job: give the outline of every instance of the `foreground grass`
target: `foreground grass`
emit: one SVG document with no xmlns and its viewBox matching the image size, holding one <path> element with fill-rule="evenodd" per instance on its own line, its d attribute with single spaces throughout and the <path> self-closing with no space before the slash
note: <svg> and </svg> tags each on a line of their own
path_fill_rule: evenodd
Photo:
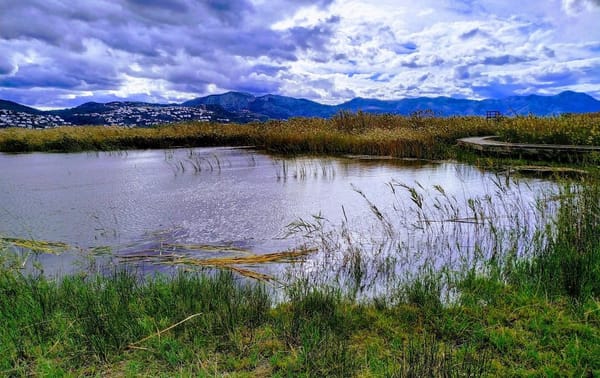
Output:
<svg viewBox="0 0 600 378">
<path fill-rule="evenodd" d="M 57 281 L 17 276 L 5 273 L 0 276 L 0 314 L 3 326 L 0 330 L 0 374 L 13 376 L 32 375 L 50 376 L 69 375 L 125 376 L 220 375 L 227 373 L 236 376 L 440 376 L 588 375 L 600 373 L 600 302 L 589 299 L 576 306 L 565 298 L 553 298 L 488 279 L 472 277 L 459 283 L 463 294 L 457 304 L 443 305 L 418 283 L 404 292 L 409 294 L 361 303 L 343 298 L 333 290 L 297 288 L 289 291 L 289 301 L 273 306 L 263 287 L 238 283 L 231 274 L 223 273 L 213 277 L 198 275 L 180 275 L 170 279 L 156 278 L 142 283 L 131 274 L 122 271 L 110 277 L 72 277 Z"/>
</svg>

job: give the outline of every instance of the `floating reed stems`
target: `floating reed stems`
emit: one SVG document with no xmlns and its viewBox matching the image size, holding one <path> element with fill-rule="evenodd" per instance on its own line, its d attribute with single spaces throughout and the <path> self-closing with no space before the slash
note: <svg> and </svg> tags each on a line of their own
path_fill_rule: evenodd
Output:
<svg viewBox="0 0 600 378">
<path fill-rule="evenodd" d="M 252 254 L 245 256 L 214 258 L 207 258 L 203 259 L 173 254 L 162 254 L 158 255 L 150 254 L 130 256 L 121 256 L 121 260 L 132 262 L 148 262 L 166 265 L 183 265 L 188 266 L 211 267 L 233 271 L 243 276 L 261 281 L 273 281 L 274 277 L 245 268 L 241 268 L 236 265 L 252 265 L 272 263 L 284 263 L 299 262 L 306 256 L 318 250 L 313 248 L 262 254 Z"/>
</svg>

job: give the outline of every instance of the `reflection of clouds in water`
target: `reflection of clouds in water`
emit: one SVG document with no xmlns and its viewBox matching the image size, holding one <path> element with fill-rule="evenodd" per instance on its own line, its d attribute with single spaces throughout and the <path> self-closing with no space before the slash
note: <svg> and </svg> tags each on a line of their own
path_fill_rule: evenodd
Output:
<svg viewBox="0 0 600 378">
<path fill-rule="evenodd" d="M 183 228 L 186 233 L 173 235 L 181 243 L 208 244 L 240 243 L 257 252 L 274 252 L 297 246 L 299 240 L 280 238 L 290 223 L 320 213 L 329 220 L 333 229 L 339 228 L 345 218 L 353 231 L 352 239 L 376 254 L 381 230 L 365 201 L 351 186 L 358 188 L 387 216 L 396 220 L 411 213 L 395 213 L 394 206 L 401 208 L 411 200 L 405 191 L 398 191 L 396 197 L 391 194 L 389 183 L 395 181 L 414 186 L 417 182 L 430 191 L 433 185 L 440 185 L 446 192 L 461 198 L 495 190 L 495 176 L 468 165 L 445 162 L 439 163 L 412 161 L 301 157 L 287 159 L 277 158 L 252 150 L 226 148 L 188 149 L 137 151 L 115 154 L 62 154 L 0 155 L 0 177 L 10 177 L 12 180 L 0 180 L 0 191 L 3 195 L 2 207 L 13 216 L 0 216 L 0 230 L 11 235 L 61 241 L 86 248 L 105 245 L 118 247 L 139 241 L 147 232 Z M 518 186 L 526 196 L 537 191 L 543 181 L 525 180 Z M 175 162 L 182 161 L 186 169 L 175 174 L 164 159 Z M 98 224 L 104 230 L 116 230 L 117 238 L 99 237 Z M 277 179 L 277 169 L 285 163 L 288 175 L 286 181 Z M 202 165 L 202 170 L 194 171 L 188 159 L 197 159 Z M 408 246 L 414 249 L 418 241 L 407 239 Z M 527 189 L 522 183 L 531 183 L 532 189 Z M 20 219 L 27 224 L 22 226 L 14 219 Z M 263 269 L 281 269 L 271 265 Z"/>
</svg>

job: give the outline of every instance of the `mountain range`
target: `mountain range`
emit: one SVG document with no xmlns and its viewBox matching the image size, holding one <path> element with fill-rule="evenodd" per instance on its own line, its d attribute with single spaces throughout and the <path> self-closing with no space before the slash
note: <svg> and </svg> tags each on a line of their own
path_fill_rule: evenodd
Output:
<svg viewBox="0 0 600 378">
<path fill-rule="evenodd" d="M 130 116 L 123 118 L 126 125 L 150 125 L 154 123 L 177 121 L 183 119 L 200 119 L 212 121 L 237 122 L 264 121 L 270 119 L 287 119 L 293 117 L 330 117 L 341 111 L 400 114 L 409 115 L 414 112 L 428 110 L 439 116 L 472 115 L 485 115 L 487 111 L 494 110 L 508 116 L 533 114 L 539 116 L 546 116 L 570 113 L 600 112 L 600 101 L 584 93 L 568 91 L 552 96 L 529 95 L 525 96 L 513 96 L 499 99 L 474 100 L 445 97 L 425 97 L 395 100 L 385 100 L 358 98 L 336 105 L 327 105 L 308 100 L 270 94 L 261 96 L 255 96 L 249 93 L 233 92 L 197 98 L 180 104 L 157 104 L 137 102 L 121 102 L 99 103 L 89 102 L 73 108 L 49 111 L 43 111 L 8 101 L 0 100 L 0 111 L 39 116 L 58 117 L 68 124 L 111 124 L 110 120 L 115 118 L 115 114 L 129 114 Z M 179 118 L 170 116 L 175 113 L 180 114 Z M 153 118 L 149 121 L 151 113 Z"/>
<path fill-rule="evenodd" d="M 274 95 L 268 95 L 257 97 L 247 93 L 231 92 L 194 99 L 183 103 L 184 106 L 210 105 L 217 105 L 229 111 L 247 111 L 264 117 L 282 119 L 293 117 L 329 117 L 340 111 L 361 111 L 373 113 L 386 113 L 408 115 L 416 111 L 431 110 L 437 115 L 443 116 L 466 115 L 484 115 L 489 110 L 496 110 L 505 115 L 524 115 L 531 114 L 541 116 L 557 115 L 565 113 L 577 113 L 596 112 L 600 111 L 600 102 L 587 94 L 567 91 L 553 96 L 543 96 L 535 95 L 507 97 L 503 99 L 471 100 L 446 97 L 438 97 L 432 98 L 424 97 L 396 100 L 385 100 L 356 98 L 338 105 L 326 105 L 307 100 Z"/>
</svg>

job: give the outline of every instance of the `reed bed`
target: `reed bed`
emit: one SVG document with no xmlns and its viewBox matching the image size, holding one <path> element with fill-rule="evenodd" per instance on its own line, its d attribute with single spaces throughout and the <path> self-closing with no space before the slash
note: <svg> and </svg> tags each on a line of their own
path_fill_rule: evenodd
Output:
<svg viewBox="0 0 600 378">
<path fill-rule="evenodd" d="M 448 157 L 449 148 L 458 138 L 485 135 L 498 135 L 510 142 L 600 145 L 600 113 L 584 114 L 570 114 L 557 117 L 545 117 L 523 116 L 502 118 L 498 121 L 488 121 L 481 117 L 470 116 L 441 118 L 425 113 L 416 113 L 411 116 L 342 112 L 330 119 L 310 118 L 296 118 L 285 121 L 269 121 L 264 123 L 234 124 L 188 123 L 150 128 L 84 127 L 61 127 L 53 129 L 33 130 L 11 128 L 0 130 L 0 151 L 8 152 L 110 150 L 213 146 L 255 146 L 282 153 L 357 154 L 403 157 L 432 158 Z"/>
<path fill-rule="evenodd" d="M 214 146 L 254 146 L 276 152 L 288 154 L 306 153 L 327 154 L 358 154 L 401 157 L 428 158 L 444 158 L 449 156 L 456 139 L 469 136 L 498 135 L 505 140 L 514 142 L 590 145 L 600 145 L 600 113 L 584 114 L 569 114 L 556 117 L 540 117 L 528 116 L 506 117 L 493 122 L 477 116 L 435 117 L 424 111 L 407 116 L 341 112 L 330 119 L 310 118 L 296 118 L 285 121 L 270 121 L 263 123 L 237 124 L 220 124 L 193 122 L 151 128 L 85 127 L 63 127 L 41 130 L 32 130 L 12 128 L 0 130 L 0 151 L 9 152 L 53 151 L 58 152 L 82 151 Z"/>
<path fill-rule="evenodd" d="M 223 145 L 242 146 L 251 145 L 281 153 L 362 154 L 401 157 L 435 158 L 444 156 L 448 147 L 454 144 L 455 138 L 492 133 L 494 129 L 492 124 L 479 117 L 462 117 L 438 118 L 417 116 L 409 117 L 390 115 L 374 115 L 360 112 L 355 114 L 343 113 L 331 119 L 305 118 L 239 125 L 231 124 L 190 123 L 152 128 L 78 127 L 64 127 L 42 130 L 10 129 L 0 130 L 0 151 L 9 152 L 106 150 L 186 147 Z"/>
<path fill-rule="evenodd" d="M 524 116 L 502 119 L 498 124 L 497 134 L 502 137 L 505 141 L 527 143 L 555 144 L 572 145 L 600 145 L 600 113 L 591 113 L 587 114 L 566 114 L 561 116 L 551 117 L 542 117 Z"/>
</svg>

